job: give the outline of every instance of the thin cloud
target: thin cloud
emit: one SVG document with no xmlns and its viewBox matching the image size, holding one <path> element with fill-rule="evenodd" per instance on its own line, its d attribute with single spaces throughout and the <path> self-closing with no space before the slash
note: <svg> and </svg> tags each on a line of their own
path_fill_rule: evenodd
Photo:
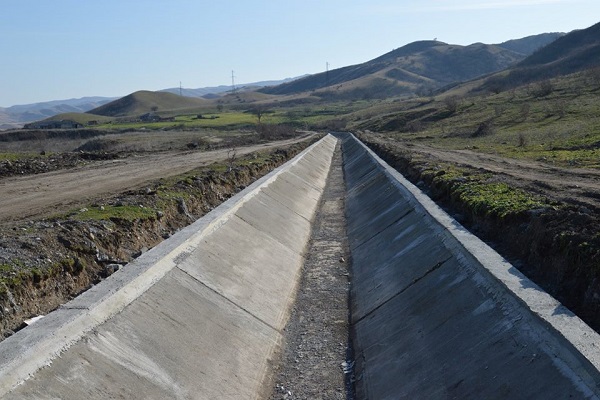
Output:
<svg viewBox="0 0 600 400">
<path fill-rule="evenodd" d="M 501 9 L 505 9 L 529 6 L 536 6 L 566 3 L 568 0 L 507 0 L 503 1 L 488 1 L 468 2 L 456 4 L 441 4 L 422 7 L 423 10 L 434 11 L 451 11 L 474 10 Z"/>
<path fill-rule="evenodd" d="M 433 0 L 423 2 L 419 5 L 413 6 L 403 6 L 393 5 L 380 7 L 371 5 L 365 11 L 378 14 L 382 13 L 387 14 L 393 13 L 394 14 L 414 13 L 433 12 L 464 11 L 491 10 L 507 9 L 532 6 L 539 6 L 570 3 L 574 2 L 571 0 L 506 0 L 470 1 L 454 2 L 443 0 Z"/>
</svg>

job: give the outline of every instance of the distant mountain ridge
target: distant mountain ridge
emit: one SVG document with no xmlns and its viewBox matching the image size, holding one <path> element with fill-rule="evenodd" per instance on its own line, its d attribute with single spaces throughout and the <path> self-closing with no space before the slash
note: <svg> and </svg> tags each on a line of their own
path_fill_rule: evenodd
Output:
<svg viewBox="0 0 600 400">
<path fill-rule="evenodd" d="M 426 93 L 450 84 L 473 79 L 515 66 L 532 70 L 535 62 L 538 67 L 555 52 L 570 53 L 563 58 L 563 64 L 584 64 L 591 59 L 587 52 L 587 60 L 572 53 L 578 51 L 569 48 L 571 42 L 570 35 L 559 33 L 545 33 L 494 45 L 477 43 L 466 46 L 454 45 L 436 41 L 420 41 L 408 44 L 367 62 L 316 74 L 276 81 L 265 81 L 235 86 L 243 91 L 263 87 L 257 91 L 267 95 L 289 95 L 309 92 L 325 99 L 350 99 L 395 96 L 403 94 Z M 18 128 L 29 122 L 45 119 L 65 113 L 85 112 L 108 116 L 127 115 L 146 112 L 157 106 L 158 110 L 192 108 L 207 104 L 208 100 L 222 95 L 231 90 L 232 86 L 222 86 L 195 89 L 171 88 L 155 92 L 137 92 L 119 99 L 100 97 L 88 97 L 0 108 L 0 129 Z M 594 47 L 593 38 L 600 32 L 587 32 L 589 46 Z M 554 62 L 554 68 L 561 67 L 561 62 Z M 159 94 L 168 94 L 175 97 L 164 97 Z M 600 58 L 600 46 L 596 52 Z M 159 96 L 147 94 L 158 92 Z"/>
<path fill-rule="evenodd" d="M 48 118 L 58 114 L 73 112 L 85 112 L 114 100 L 116 97 L 96 97 L 86 97 L 75 99 L 59 100 L 23 105 L 17 105 L 5 108 L 0 108 L 0 129 L 9 129 L 22 127 L 26 123 Z"/>
<path fill-rule="evenodd" d="M 530 36 L 524 38 L 511 40 L 496 45 L 496 46 L 526 55 L 529 55 L 553 42 L 559 38 L 566 35 L 565 33 L 555 32 L 553 33 L 546 33 Z"/>
<path fill-rule="evenodd" d="M 562 70 L 561 73 L 565 72 L 570 73 L 589 66 L 596 65 L 600 62 L 600 22 L 588 28 L 574 31 L 558 39 L 547 46 L 534 53 L 524 61 L 518 65 L 518 67 L 541 66 L 548 66 L 552 64 L 557 67 L 556 70 Z"/>
<path fill-rule="evenodd" d="M 340 68 L 313 75 L 276 86 L 259 89 L 263 94 L 288 95 L 311 91 L 324 91 L 328 88 L 334 88 L 335 94 L 327 94 L 341 97 L 345 89 L 353 96 L 359 95 L 368 96 L 385 96 L 406 93 L 414 93 L 420 90 L 439 88 L 452 83 L 468 80 L 504 69 L 521 61 L 538 48 L 555 40 L 562 35 L 553 33 L 532 36 L 495 45 L 477 43 L 466 46 L 448 44 L 440 41 L 420 41 L 411 43 L 364 63 Z"/>
<path fill-rule="evenodd" d="M 493 76 L 487 79 L 480 89 L 487 90 L 504 90 L 528 83 L 551 78 L 556 76 L 570 74 L 594 67 L 600 67 L 600 22 L 588 28 L 574 31 L 560 37 L 551 43 L 535 52 L 525 59 L 510 68 L 500 76 Z"/>
<path fill-rule="evenodd" d="M 194 97 L 213 98 L 217 95 L 230 91 L 234 88 L 230 85 L 221 85 L 214 87 L 209 87 L 193 89 L 185 88 L 171 88 L 159 90 L 159 92 L 168 92 L 179 95 L 181 92 L 181 95 L 189 97 Z M 291 78 L 287 78 L 280 80 L 276 80 L 262 81 L 250 83 L 236 85 L 236 89 L 251 88 L 256 88 L 268 86 L 274 86 L 299 79 L 308 75 L 303 75 L 303 76 Z"/>
<path fill-rule="evenodd" d="M 94 96 L 75 99 L 58 100 L 13 106 L 4 108 L 0 107 L 0 129 L 12 129 L 21 128 L 24 124 L 35 121 L 46 119 L 60 114 L 69 113 L 84 113 L 120 98 L 118 97 L 104 97 Z M 213 98 L 232 89 L 232 86 L 222 85 L 215 87 L 209 87 L 193 89 L 182 89 L 183 96 L 192 97 Z M 287 78 L 282 80 L 263 81 L 237 85 L 236 88 L 253 87 L 260 87 L 279 84 L 291 81 L 299 78 Z M 179 95 L 179 88 L 170 88 L 157 91 L 159 92 L 167 92 Z"/>
</svg>

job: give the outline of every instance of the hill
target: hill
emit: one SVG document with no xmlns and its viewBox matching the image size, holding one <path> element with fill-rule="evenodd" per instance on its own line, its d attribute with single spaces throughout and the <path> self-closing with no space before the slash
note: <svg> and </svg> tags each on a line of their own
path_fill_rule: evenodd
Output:
<svg viewBox="0 0 600 400">
<path fill-rule="evenodd" d="M 14 129 L 22 127 L 26 123 L 47 119 L 58 119 L 52 117 L 56 116 L 60 119 L 65 119 L 64 113 L 83 113 L 92 110 L 117 99 L 117 97 L 106 97 L 94 96 L 75 99 L 55 100 L 51 101 L 19 105 L 4 108 L 0 107 L 0 130 L 7 129 Z M 192 89 L 186 88 L 182 89 L 182 95 L 186 97 L 196 97 L 208 99 L 218 98 L 227 92 L 231 91 L 232 87 L 227 85 L 199 88 Z M 251 90 L 266 86 L 272 86 L 298 79 L 298 77 L 280 80 L 262 81 L 237 85 L 238 89 Z M 180 88 L 169 88 L 160 90 L 157 92 L 167 92 L 180 95 Z"/>
<path fill-rule="evenodd" d="M 98 123 L 110 122 L 113 118 L 105 116 L 90 114 L 90 113 L 68 112 L 70 113 L 63 113 L 55 115 L 44 120 L 45 121 L 59 121 L 64 120 L 73 121 L 83 125 L 89 125 L 91 121 L 95 121 Z"/>
<path fill-rule="evenodd" d="M 557 72 L 563 75 L 571 73 L 583 68 L 597 65 L 600 61 L 600 22 L 586 29 L 574 31 L 558 39 L 549 45 L 536 52 L 520 63 L 517 67 L 546 66 L 558 66 Z"/>
<path fill-rule="evenodd" d="M 565 33 L 560 33 L 557 32 L 553 33 L 547 33 L 525 37 L 525 38 L 510 40 L 496 45 L 496 46 L 526 55 L 529 55 L 553 42 L 559 38 L 565 35 Z"/>
<path fill-rule="evenodd" d="M 592 67 L 600 66 L 600 22 L 586 29 L 574 31 L 557 39 L 553 42 L 537 51 L 511 68 L 501 74 L 488 78 L 481 87 L 484 89 L 496 91 L 510 89 L 528 83 L 570 74 L 588 69 Z"/>
<path fill-rule="evenodd" d="M 168 111 L 201 107 L 211 104 L 207 100 L 181 96 L 166 92 L 138 91 L 87 112 L 90 114 L 115 117 L 144 114 L 153 110 L 162 111 Z"/>
<path fill-rule="evenodd" d="M 221 85 L 214 87 L 208 87 L 192 89 L 186 88 L 169 88 L 160 90 L 160 92 L 167 92 L 175 94 L 181 94 L 187 97 L 191 97 L 214 98 L 221 94 L 232 91 L 232 85 Z M 276 80 L 262 81 L 250 83 L 236 85 L 236 89 L 254 88 L 254 89 L 267 86 L 274 86 L 304 77 L 305 75 L 301 77 L 287 78 L 280 80 Z"/>
<path fill-rule="evenodd" d="M 500 46 L 477 43 L 467 46 L 453 45 L 437 41 L 419 41 L 407 45 L 364 63 L 337 69 L 313 75 L 277 86 L 261 89 L 263 93 L 283 95 L 319 90 L 327 88 L 341 92 L 350 91 L 356 94 L 371 92 L 386 96 L 405 93 L 415 93 L 442 87 L 452 83 L 468 80 L 504 69 L 524 59 L 528 51 L 543 43 L 550 41 L 555 37 L 551 34 L 534 36 Z M 520 51 L 516 52 L 506 47 L 514 47 Z"/>
<path fill-rule="evenodd" d="M 0 108 L 0 129 L 9 129 L 21 127 L 23 124 L 48 118 L 63 113 L 79 113 L 88 111 L 114 100 L 114 98 L 98 97 L 85 97 L 77 99 L 58 100 L 22 105 L 17 105 L 5 108 Z"/>
</svg>

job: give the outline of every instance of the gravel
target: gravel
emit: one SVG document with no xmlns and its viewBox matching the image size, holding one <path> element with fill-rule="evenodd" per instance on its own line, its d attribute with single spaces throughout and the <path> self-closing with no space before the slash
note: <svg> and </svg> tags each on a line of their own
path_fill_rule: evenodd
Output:
<svg viewBox="0 0 600 400">
<path fill-rule="evenodd" d="M 327 184 L 315 221 L 295 305 L 284 333 L 284 347 L 281 360 L 276 372 L 271 399 L 352 399 L 352 354 L 349 339 L 349 274 L 348 266 L 349 254 L 346 237 L 346 222 L 344 212 L 344 194 L 345 190 L 343 178 L 341 152 L 336 151 Z"/>
</svg>

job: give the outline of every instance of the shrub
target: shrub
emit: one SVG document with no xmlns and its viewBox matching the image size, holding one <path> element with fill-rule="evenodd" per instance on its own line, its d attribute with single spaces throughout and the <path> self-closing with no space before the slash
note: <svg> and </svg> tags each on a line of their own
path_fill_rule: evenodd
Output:
<svg viewBox="0 0 600 400">
<path fill-rule="evenodd" d="M 444 99 L 444 103 L 446 108 L 449 112 L 453 114 L 457 111 L 460 104 L 460 99 L 456 96 L 449 96 Z"/>
<path fill-rule="evenodd" d="M 531 95 L 535 97 L 545 97 L 549 95 L 554 91 L 554 87 L 553 83 L 549 80 L 544 80 L 534 85 L 531 89 Z"/>
<path fill-rule="evenodd" d="M 261 140 L 272 140 L 291 137 L 295 136 L 296 132 L 294 128 L 290 126 L 281 124 L 260 124 L 256 126 L 258 135 Z"/>
<path fill-rule="evenodd" d="M 476 130 L 472 135 L 472 137 L 477 137 L 489 135 L 493 133 L 494 129 L 492 120 L 487 120 L 479 124 L 478 128 Z"/>
<path fill-rule="evenodd" d="M 522 120 L 525 121 L 528 117 L 531 109 L 531 105 L 528 103 L 523 103 L 520 108 L 520 115 Z"/>
</svg>

